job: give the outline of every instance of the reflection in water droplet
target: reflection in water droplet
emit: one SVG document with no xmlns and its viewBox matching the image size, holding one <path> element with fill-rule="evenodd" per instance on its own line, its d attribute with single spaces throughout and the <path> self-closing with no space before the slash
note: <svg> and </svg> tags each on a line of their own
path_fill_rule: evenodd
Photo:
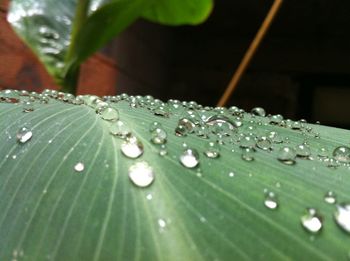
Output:
<svg viewBox="0 0 350 261">
<path fill-rule="evenodd" d="M 295 164 L 296 153 L 294 149 L 286 146 L 280 149 L 278 153 L 278 157 L 277 157 L 279 161 L 283 162 L 284 164 L 291 165 Z"/>
<path fill-rule="evenodd" d="M 335 148 L 333 152 L 333 155 L 334 159 L 342 163 L 350 163 L 350 148 L 346 146 L 340 146 L 336 148 Z"/>
<path fill-rule="evenodd" d="M 208 158 L 216 158 L 220 156 L 220 145 L 216 142 L 209 141 L 206 145 L 204 153 Z"/>
<path fill-rule="evenodd" d="M 102 119 L 110 121 L 115 121 L 119 119 L 119 113 L 116 109 L 108 107 L 104 109 L 100 112 Z"/>
<path fill-rule="evenodd" d="M 199 163 L 199 155 L 196 149 L 186 148 L 180 156 L 180 161 L 183 165 L 184 166 L 188 168 L 192 168 L 196 167 Z"/>
<path fill-rule="evenodd" d="M 130 179 L 133 183 L 134 184 L 139 187 L 146 187 L 152 184 L 155 178 L 154 172 L 152 167 L 146 162 L 145 161 L 141 161 L 136 163 L 131 166 L 130 166 L 129 170 L 128 175 Z M 151 194 L 151 198 L 152 200 L 152 196 Z"/>
<path fill-rule="evenodd" d="M 22 127 L 17 133 L 16 138 L 17 136 L 17 141 L 21 143 L 25 143 L 31 139 L 33 134 L 32 131 L 25 127 Z"/>
<path fill-rule="evenodd" d="M 167 135 L 166 131 L 161 128 L 157 128 L 151 132 L 151 141 L 155 144 L 162 144 L 166 143 L 167 139 Z"/>
<path fill-rule="evenodd" d="M 321 230 L 323 226 L 322 222 L 322 218 L 318 213 L 316 209 L 312 208 L 308 208 L 307 210 L 306 208 L 306 212 L 301 218 L 301 223 L 302 225 L 308 232 L 313 233 L 317 233 Z"/>
<path fill-rule="evenodd" d="M 325 194 L 324 199 L 324 201 L 327 203 L 331 204 L 335 204 L 336 202 L 336 196 L 334 192 L 333 191 L 329 191 Z"/>
<path fill-rule="evenodd" d="M 85 167 L 83 163 L 79 162 L 74 166 L 74 170 L 78 172 L 82 172 L 83 171 Z"/>
<path fill-rule="evenodd" d="M 339 227 L 346 232 L 350 233 L 350 203 L 343 203 L 336 206 L 337 208 L 334 214 L 334 218 Z"/>
<path fill-rule="evenodd" d="M 126 156 L 129 158 L 137 158 L 142 155 L 144 150 L 143 145 L 135 136 L 129 135 L 125 138 L 125 140 L 121 146 L 121 150 L 125 156 Z"/>
<path fill-rule="evenodd" d="M 266 193 L 265 197 L 264 204 L 267 208 L 272 210 L 277 209 L 278 205 L 277 197 L 276 196 L 274 192 L 269 191 L 269 192 Z"/>
</svg>

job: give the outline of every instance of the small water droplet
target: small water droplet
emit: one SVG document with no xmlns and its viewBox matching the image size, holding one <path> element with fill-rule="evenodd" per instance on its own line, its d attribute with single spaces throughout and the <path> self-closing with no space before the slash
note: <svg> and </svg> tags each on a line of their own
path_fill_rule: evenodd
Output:
<svg viewBox="0 0 350 261">
<path fill-rule="evenodd" d="M 336 206 L 337 208 L 334 214 L 334 218 L 337 224 L 340 228 L 346 232 L 350 233 L 350 203 L 343 203 Z"/>
<path fill-rule="evenodd" d="M 270 150 L 272 145 L 271 141 L 268 137 L 264 136 L 260 137 L 259 137 L 256 143 L 257 147 L 263 150 Z"/>
<path fill-rule="evenodd" d="M 336 161 L 343 163 L 350 163 L 350 148 L 346 146 L 340 146 L 336 148 L 335 148 L 333 152 L 333 156 Z"/>
<path fill-rule="evenodd" d="M 267 208 L 272 210 L 277 209 L 278 205 L 277 197 L 276 196 L 274 192 L 268 191 L 265 193 L 265 197 L 264 204 Z"/>
<path fill-rule="evenodd" d="M 216 158 L 220 156 L 220 145 L 216 142 L 211 141 L 206 144 L 206 145 L 204 153 L 208 158 Z"/>
<path fill-rule="evenodd" d="M 320 158 L 323 158 L 328 157 L 328 150 L 326 148 L 322 147 L 318 149 L 317 154 Z"/>
<path fill-rule="evenodd" d="M 146 195 L 146 199 L 148 200 L 152 200 L 153 199 L 153 195 L 150 193 Z"/>
<path fill-rule="evenodd" d="M 165 144 L 164 144 L 160 146 L 159 154 L 160 156 L 164 156 L 167 155 L 168 151 L 167 153 L 167 148 Z"/>
<path fill-rule="evenodd" d="M 274 143 L 282 143 L 283 141 L 282 137 L 276 132 L 274 131 L 272 131 L 268 133 L 268 138 Z"/>
<path fill-rule="evenodd" d="M 229 172 L 228 176 L 229 174 L 229 177 L 234 177 L 235 175 L 235 173 L 233 172 Z"/>
<path fill-rule="evenodd" d="M 324 201 L 329 204 L 335 204 L 336 202 L 336 196 L 334 192 L 333 191 L 329 191 L 325 194 L 324 199 Z"/>
<path fill-rule="evenodd" d="M 311 150 L 309 146 L 305 144 L 299 144 L 298 146 L 297 144 L 295 151 L 297 156 L 303 158 L 307 159 L 308 158 L 309 158 L 311 154 Z"/>
<path fill-rule="evenodd" d="M 155 121 L 156 122 L 152 122 L 149 127 L 149 131 L 152 132 L 158 128 L 162 128 L 161 122 L 160 124 L 159 122 Z"/>
<path fill-rule="evenodd" d="M 166 143 L 167 139 L 167 135 L 166 131 L 161 128 L 155 128 L 151 133 L 151 141 L 155 144 L 162 144 Z"/>
<path fill-rule="evenodd" d="M 249 162 L 254 160 L 254 156 L 255 150 L 254 148 L 243 148 L 242 151 L 241 158 L 244 160 Z"/>
<path fill-rule="evenodd" d="M 102 109 L 102 111 L 100 113 L 102 119 L 109 121 L 117 121 L 119 118 L 119 112 L 115 109 L 110 107 L 106 107 L 108 108 Z"/>
<path fill-rule="evenodd" d="M 17 137 L 18 142 L 23 143 L 21 144 L 25 143 L 31 139 L 33 134 L 31 130 L 25 127 L 22 127 L 17 133 L 16 137 Z"/>
<path fill-rule="evenodd" d="M 316 233 L 320 232 L 323 226 L 323 223 L 322 218 L 315 208 L 308 208 L 307 207 L 306 212 L 301 218 L 301 223 L 304 228 L 309 232 L 312 233 Z"/>
<path fill-rule="evenodd" d="M 199 155 L 196 149 L 186 148 L 180 156 L 180 161 L 183 165 L 184 166 L 188 168 L 192 168 L 196 167 L 199 163 Z"/>
<path fill-rule="evenodd" d="M 283 162 L 284 164 L 291 165 L 295 164 L 296 153 L 294 149 L 290 147 L 285 146 L 280 149 L 278 153 L 278 157 L 277 157 L 279 161 Z"/>
<path fill-rule="evenodd" d="M 121 148 L 122 153 L 129 158 L 136 158 L 140 157 L 143 153 L 144 151 L 143 144 L 134 136 L 129 134 L 125 139 L 126 140 L 122 143 Z"/>
<path fill-rule="evenodd" d="M 23 112 L 30 112 L 34 111 L 34 106 L 32 102 L 27 101 L 27 103 L 26 101 L 23 105 Z"/>
<path fill-rule="evenodd" d="M 74 170 L 78 172 L 82 172 L 83 171 L 85 167 L 83 163 L 82 162 L 78 162 L 74 167 Z"/>
<path fill-rule="evenodd" d="M 130 166 L 129 170 L 128 175 L 130 179 L 136 186 L 141 187 L 146 187 L 152 184 L 155 178 L 154 172 L 152 167 L 146 162 L 145 161 L 141 161 L 136 163 L 131 166 Z M 147 199 L 151 200 L 148 198 L 147 198 Z"/>
<path fill-rule="evenodd" d="M 165 228 L 167 224 L 165 220 L 163 219 L 158 219 L 158 224 L 161 229 L 164 229 Z"/>
<path fill-rule="evenodd" d="M 275 115 L 272 115 L 270 118 L 270 124 L 276 125 L 280 124 L 283 120 L 283 116 L 279 114 Z"/>
<path fill-rule="evenodd" d="M 119 120 L 111 124 L 110 128 L 110 132 L 111 134 L 119 137 L 124 138 L 131 132 L 130 128 L 122 121 Z"/>
<path fill-rule="evenodd" d="M 266 116 L 266 113 L 264 109 L 260 107 L 256 107 L 252 109 L 251 112 L 253 115 L 264 117 Z"/>
</svg>

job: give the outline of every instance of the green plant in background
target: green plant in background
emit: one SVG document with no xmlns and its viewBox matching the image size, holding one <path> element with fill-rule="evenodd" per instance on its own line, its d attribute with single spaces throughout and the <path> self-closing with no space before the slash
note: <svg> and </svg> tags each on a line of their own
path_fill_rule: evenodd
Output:
<svg viewBox="0 0 350 261">
<path fill-rule="evenodd" d="M 48 90 L 40 94 L 23 91 L 5 90 L 0 93 L 0 260 L 243 260 L 254 259 L 277 260 L 348 260 L 350 255 L 350 131 L 285 119 L 280 115 L 267 115 L 259 106 L 248 113 L 236 107 L 224 108 L 203 107 L 195 102 L 161 101 L 150 96 L 129 96 L 125 94 L 111 97 L 80 96 Z M 80 62 L 133 20 L 140 15 L 164 23 L 195 23 L 206 17 L 211 3 L 204 1 L 189 2 L 160 1 L 150 9 L 136 1 L 93 1 L 84 8 L 84 1 L 79 2 L 85 22 L 80 25 L 74 18 L 75 1 L 46 1 L 44 5 L 31 1 L 13 1 L 10 17 L 20 35 L 27 41 L 55 76 L 71 86 L 69 74 L 74 76 Z M 130 20 L 116 23 L 113 33 L 102 32 L 101 25 L 123 14 Z M 81 32 L 70 38 L 64 38 L 71 29 L 67 25 L 66 34 L 56 25 L 57 19 Z M 55 55 L 55 46 L 62 46 L 62 38 L 66 47 Z"/>
</svg>

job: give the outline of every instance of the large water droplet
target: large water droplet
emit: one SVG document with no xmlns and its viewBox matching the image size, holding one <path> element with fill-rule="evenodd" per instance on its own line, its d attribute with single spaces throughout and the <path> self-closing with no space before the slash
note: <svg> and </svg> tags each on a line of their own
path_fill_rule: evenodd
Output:
<svg viewBox="0 0 350 261">
<path fill-rule="evenodd" d="M 284 147 L 283 147 L 279 150 L 277 159 L 285 164 L 290 165 L 296 164 L 295 163 L 296 153 L 294 149 L 286 146 Z"/>
<path fill-rule="evenodd" d="M 346 232 L 350 233 L 350 203 L 343 203 L 336 206 L 337 208 L 334 214 L 334 218 L 339 227 L 345 231 Z"/>
<path fill-rule="evenodd" d="M 125 139 L 121 146 L 121 150 L 125 156 L 129 157 L 130 158 L 137 158 L 142 155 L 144 150 L 143 145 L 135 136 L 129 134 Z"/>
<path fill-rule="evenodd" d="M 196 149 L 186 148 L 180 156 L 180 161 L 184 166 L 188 168 L 192 168 L 196 167 L 199 163 L 199 155 Z"/>
<path fill-rule="evenodd" d="M 186 135 L 188 133 L 192 133 L 194 131 L 195 125 L 192 121 L 186 118 L 183 118 L 179 120 L 178 125 L 176 129 L 176 133 L 178 133 L 178 129 L 182 129 L 179 131 Z"/>
<path fill-rule="evenodd" d="M 115 121 L 119 119 L 119 113 L 116 109 L 108 107 L 104 109 L 100 112 L 102 119 L 110 121 Z"/>
<path fill-rule="evenodd" d="M 268 191 L 267 193 L 266 191 L 265 197 L 264 204 L 267 208 L 272 210 L 277 209 L 278 205 L 277 197 L 276 196 L 274 192 Z"/>
<path fill-rule="evenodd" d="M 17 133 L 16 138 L 17 136 L 17 141 L 21 143 L 25 143 L 31 139 L 33 134 L 31 130 L 25 127 L 22 127 Z"/>
<path fill-rule="evenodd" d="M 334 159 L 342 163 L 350 163 L 350 148 L 346 146 L 340 146 L 336 148 L 335 148 L 333 152 L 333 155 Z"/>
<path fill-rule="evenodd" d="M 313 208 L 308 208 L 307 210 L 306 208 L 306 212 L 301 218 L 301 223 L 302 225 L 308 232 L 313 233 L 317 233 L 322 229 L 323 225 L 322 217 L 318 214 L 317 210 Z"/>
<path fill-rule="evenodd" d="M 324 199 L 324 201 L 327 203 L 331 204 L 335 204 L 336 202 L 336 196 L 334 192 L 333 191 L 329 191 L 325 194 Z"/>
<path fill-rule="evenodd" d="M 78 172 L 82 172 L 83 171 L 85 167 L 83 163 L 82 162 L 78 162 L 74 167 L 74 170 Z"/>
<path fill-rule="evenodd" d="M 167 135 L 166 131 L 161 128 L 157 128 L 151 132 L 151 141 L 155 144 L 162 144 L 166 143 L 167 139 Z"/>
<path fill-rule="evenodd" d="M 207 157 L 212 158 L 216 158 L 220 156 L 220 145 L 216 142 L 211 141 L 207 143 L 205 148 L 204 153 Z"/>
<path fill-rule="evenodd" d="M 129 170 L 128 175 L 130 179 L 136 186 L 141 187 L 146 187 L 152 184 L 155 178 L 154 172 L 152 167 L 146 162 L 145 161 L 141 161 L 136 163 L 131 166 L 130 166 Z"/>
</svg>

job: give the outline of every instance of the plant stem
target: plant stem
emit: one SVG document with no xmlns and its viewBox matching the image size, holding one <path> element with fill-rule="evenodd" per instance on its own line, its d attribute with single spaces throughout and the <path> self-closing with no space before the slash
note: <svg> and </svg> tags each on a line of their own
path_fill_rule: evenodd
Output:
<svg viewBox="0 0 350 261">
<path fill-rule="evenodd" d="M 77 89 L 78 82 L 80 69 L 80 65 L 77 64 L 74 57 L 77 48 L 76 43 L 77 36 L 88 16 L 88 11 L 90 0 L 78 0 L 77 6 L 71 32 L 70 46 L 65 57 L 66 71 L 62 84 L 62 91 L 73 93 L 75 94 Z"/>
</svg>

